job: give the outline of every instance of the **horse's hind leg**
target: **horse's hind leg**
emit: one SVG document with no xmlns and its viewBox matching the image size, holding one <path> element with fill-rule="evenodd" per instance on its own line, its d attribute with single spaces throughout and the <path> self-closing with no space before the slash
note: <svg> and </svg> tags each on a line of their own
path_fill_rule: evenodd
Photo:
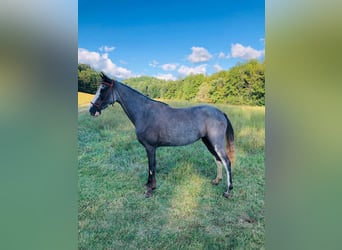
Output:
<svg viewBox="0 0 342 250">
<path fill-rule="evenodd" d="M 214 185 L 218 185 L 220 181 L 221 181 L 223 177 L 222 176 L 222 164 L 221 160 L 216 160 L 217 170 L 217 176 L 213 181 L 212 179 L 212 184 Z"/>
<path fill-rule="evenodd" d="M 225 142 L 224 139 L 211 138 L 210 143 L 212 145 L 214 145 L 214 150 L 216 154 L 219 158 L 223 166 L 225 167 L 227 179 L 227 190 L 228 191 L 224 192 L 224 195 L 227 199 L 230 195 L 230 193 L 233 188 L 232 180 L 231 167 L 231 163 L 227 154 L 225 146 Z M 221 173 L 221 179 L 222 177 L 222 171 Z"/>
<path fill-rule="evenodd" d="M 225 147 L 221 147 L 219 148 L 215 147 L 216 150 L 226 170 L 227 180 L 227 190 L 223 195 L 227 198 L 229 198 L 231 190 L 233 189 L 232 177 L 231 168 L 231 163 L 228 157 L 224 148 Z"/>
<path fill-rule="evenodd" d="M 207 148 L 210 152 L 215 158 L 216 163 L 217 167 L 217 176 L 213 181 L 212 179 L 212 184 L 215 185 L 219 184 L 219 183 L 222 179 L 222 162 L 220 158 L 216 152 L 213 146 L 210 142 L 206 137 L 203 137 L 202 140 L 204 144 L 205 144 Z"/>
</svg>

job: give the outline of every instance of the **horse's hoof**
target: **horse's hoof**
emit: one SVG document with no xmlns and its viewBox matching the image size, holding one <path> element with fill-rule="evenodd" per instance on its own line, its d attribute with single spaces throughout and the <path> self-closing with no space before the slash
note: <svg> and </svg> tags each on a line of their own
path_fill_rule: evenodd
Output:
<svg viewBox="0 0 342 250">
<path fill-rule="evenodd" d="M 146 183 L 144 186 L 145 188 L 154 190 L 155 188 L 156 190 L 156 184 L 150 183 Z"/>
<path fill-rule="evenodd" d="M 153 192 L 152 189 L 148 189 L 145 193 L 145 198 L 149 198 L 153 196 Z"/>
<path fill-rule="evenodd" d="M 224 192 L 223 195 L 225 198 L 230 198 L 231 194 L 230 192 Z"/>
<path fill-rule="evenodd" d="M 221 180 L 222 179 L 215 179 L 214 180 L 213 179 L 211 183 L 213 184 L 211 185 L 218 185 Z"/>
</svg>

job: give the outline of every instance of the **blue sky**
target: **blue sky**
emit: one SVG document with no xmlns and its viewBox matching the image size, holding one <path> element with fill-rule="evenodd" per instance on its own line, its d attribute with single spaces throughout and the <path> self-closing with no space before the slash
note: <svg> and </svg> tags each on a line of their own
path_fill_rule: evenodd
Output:
<svg viewBox="0 0 342 250">
<path fill-rule="evenodd" d="M 131 0 L 99 1 L 79 0 L 78 5 L 78 63 L 86 63 L 99 71 L 103 71 L 113 77 L 121 79 L 144 75 L 152 76 L 164 79 L 177 79 L 185 77 L 190 74 L 196 74 L 200 73 L 209 75 L 218 71 L 228 69 L 237 63 L 252 59 L 263 60 L 265 51 L 265 24 L 264 1 L 256 0 L 244 1 L 217 0 L 207 1 L 178 0 L 168 1 Z"/>
</svg>

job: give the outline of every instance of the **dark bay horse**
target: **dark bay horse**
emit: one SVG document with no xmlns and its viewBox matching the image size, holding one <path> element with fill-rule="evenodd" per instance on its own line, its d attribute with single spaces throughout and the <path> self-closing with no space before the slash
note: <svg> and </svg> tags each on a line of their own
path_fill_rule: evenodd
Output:
<svg viewBox="0 0 342 250">
<path fill-rule="evenodd" d="M 101 72 L 102 81 L 92 102 L 89 111 L 92 116 L 98 116 L 103 109 L 107 108 L 109 104 L 119 103 L 128 117 L 135 126 L 137 139 L 145 148 L 147 153 L 149 169 L 148 178 L 146 185 L 147 189 L 145 195 L 148 197 L 152 196 L 153 191 L 156 187 L 156 148 L 162 146 L 178 146 L 190 144 L 201 139 L 215 159 L 217 164 L 217 177 L 211 182 L 216 185 L 222 180 L 222 164 L 225 168 L 227 176 L 227 190 L 223 195 L 228 198 L 233 187 L 232 180 L 231 166 L 234 160 L 234 132 L 231 124 L 226 114 L 216 108 L 205 105 L 186 108 L 173 108 L 163 102 L 155 101 L 122 83 L 111 79 Z"/>
</svg>

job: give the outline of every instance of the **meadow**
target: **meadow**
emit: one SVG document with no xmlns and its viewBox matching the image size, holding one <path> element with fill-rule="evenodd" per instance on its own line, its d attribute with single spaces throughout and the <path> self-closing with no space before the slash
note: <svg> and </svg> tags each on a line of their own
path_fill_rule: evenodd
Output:
<svg viewBox="0 0 342 250">
<path fill-rule="evenodd" d="M 265 249 L 265 205 L 264 201 L 265 185 L 265 158 L 264 154 L 265 138 L 265 107 L 214 105 L 226 113 L 230 119 L 235 130 L 236 162 L 233 168 L 233 181 L 234 187 L 231 199 L 226 199 L 222 195 L 226 187 L 225 181 L 214 187 L 211 182 L 216 176 L 216 163 L 201 141 L 187 146 L 157 148 L 157 188 L 151 198 L 145 198 L 144 194 L 148 171 L 146 152 L 136 139 L 133 126 L 118 103 L 109 107 L 97 118 L 91 117 L 84 106 L 90 96 L 83 96 L 79 98 L 78 129 L 78 149 L 79 203 L 78 224 L 79 249 Z M 171 106 L 178 107 L 195 105 L 195 103 L 167 101 Z"/>
</svg>

